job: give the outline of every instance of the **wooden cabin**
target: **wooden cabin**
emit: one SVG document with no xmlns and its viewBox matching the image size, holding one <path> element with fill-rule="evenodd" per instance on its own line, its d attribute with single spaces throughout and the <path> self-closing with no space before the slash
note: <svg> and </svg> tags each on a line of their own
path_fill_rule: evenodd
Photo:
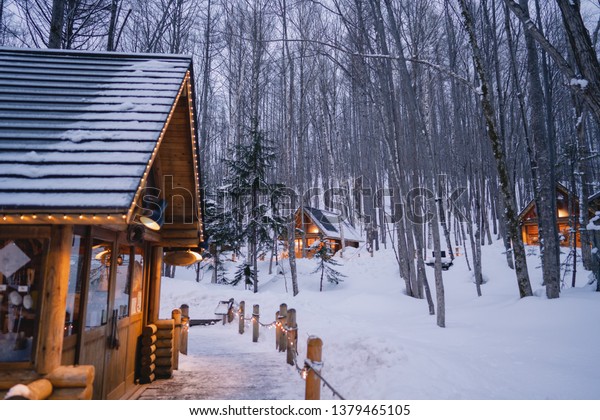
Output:
<svg viewBox="0 0 600 420">
<path fill-rule="evenodd" d="M 128 395 L 136 389 L 136 349 L 142 327 L 158 319 L 162 257 L 197 249 L 203 238 L 199 200 L 198 151 L 194 106 L 192 60 L 189 56 L 145 55 L 44 50 L 0 49 L 0 397 L 12 384 L 25 383 L 54 371 L 61 365 L 94 365 L 93 398 L 114 399 Z"/>
<path fill-rule="evenodd" d="M 296 227 L 297 231 L 304 232 L 304 235 L 297 235 L 295 247 L 296 258 L 303 258 L 303 249 L 306 255 L 310 258 L 314 255 L 315 250 L 310 250 L 311 247 L 322 235 L 323 239 L 330 242 L 333 252 L 336 252 L 342 248 L 342 236 L 346 247 L 351 247 L 358 248 L 359 244 L 364 241 L 359 234 L 347 220 L 341 220 L 339 215 L 325 210 L 309 207 L 304 207 L 296 211 Z"/>
<path fill-rule="evenodd" d="M 574 213 L 577 224 L 576 229 L 579 229 L 578 221 L 580 212 L 579 201 L 568 189 L 561 184 L 557 183 L 556 191 L 557 203 L 557 215 L 558 229 L 561 240 L 560 245 L 564 247 L 570 246 L 570 216 Z M 539 236 L 538 221 L 536 207 L 534 200 L 531 200 L 519 215 L 519 222 L 521 226 L 523 240 L 526 245 L 539 245 Z M 580 237 L 577 235 L 576 242 L 577 247 L 581 247 Z M 573 200 L 573 208 L 570 208 L 572 198 Z"/>
</svg>

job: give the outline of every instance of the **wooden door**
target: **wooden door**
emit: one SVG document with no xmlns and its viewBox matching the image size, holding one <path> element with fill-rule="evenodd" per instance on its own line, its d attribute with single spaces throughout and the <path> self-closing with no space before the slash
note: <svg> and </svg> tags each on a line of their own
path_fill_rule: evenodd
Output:
<svg viewBox="0 0 600 420">
<path fill-rule="evenodd" d="M 144 279 L 144 252 L 141 248 L 131 247 L 113 233 L 102 234 L 95 230 L 91 240 L 91 254 L 89 261 L 83 311 L 85 315 L 78 360 L 80 364 L 94 365 L 96 371 L 93 399 L 116 399 L 133 390 L 135 386 L 135 368 L 137 341 L 142 329 L 142 318 Z"/>
<path fill-rule="evenodd" d="M 107 346 L 109 332 L 111 286 L 114 282 L 113 267 L 117 262 L 112 259 L 112 254 L 115 247 L 115 234 L 102 237 L 93 237 L 91 243 L 92 249 L 89 264 L 89 275 L 84 306 L 85 322 L 82 334 L 79 363 L 95 366 L 95 373 L 93 399 L 101 399 L 105 396 L 104 391 L 104 377 Z"/>
<path fill-rule="evenodd" d="M 105 371 L 104 394 L 105 399 L 116 399 L 121 397 L 133 387 L 135 378 L 135 358 L 137 347 L 137 340 L 142 330 L 141 313 L 144 264 L 142 249 L 121 245 L 118 248 L 118 257 L 114 271 L 114 286 L 111 290 L 111 315 L 108 327 L 107 350 L 104 371 Z"/>
</svg>

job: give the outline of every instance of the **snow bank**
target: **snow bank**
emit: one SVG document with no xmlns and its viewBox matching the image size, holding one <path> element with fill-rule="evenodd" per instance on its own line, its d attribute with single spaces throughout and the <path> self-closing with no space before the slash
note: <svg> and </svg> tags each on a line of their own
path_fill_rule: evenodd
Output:
<svg viewBox="0 0 600 420">
<path fill-rule="evenodd" d="M 507 268 L 501 245 L 483 247 L 483 271 L 488 281 L 482 287 L 484 297 L 478 298 L 464 255 L 456 259 L 452 268 L 444 273 L 447 329 L 437 328 L 434 317 L 429 315 L 426 301 L 406 297 L 392 249 L 376 252 L 372 259 L 367 252 L 349 253 L 339 268 L 347 277 L 339 286 L 327 284 L 324 292 L 318 293 L 319 277 L 312 273 L 315 261 L 298 259 L 300 294 L 292 298 L 289 278 L 268 274 L 268 262 L 261 263 L 259 293 L 255 294 L 240 287 L 210 284 L 211 272 L 201 272 L 201 282 L 196 283 L 194 270 L 177 268 L 176 279 L 163 278 L 161 317 L 169 317 L 172 308 L 189 303 L 191 318 L 211 318 L 219 300 L 245 300 L 247 308 L 260 303 L 263 322 L 271 322 L 281 302 L 297 309 L 300 355 L 304 358 L 307 335 L 317 335 L 323 339 L 324 376 L 348 399 L 600 399 L 600 369 L 595 356 L 600 345 L 600 294 L 593 291 L 595 286 L 586 285 L 586 272 L 578 266 L 580 287 L 564 289 L 560 299 L 549 300 L 544 297 L 538 252 L 530 252 L 529 265 L 535 297 L 519 299 L 514 273 Z M 252 346 L 249 336 L 239 336 L 236 325 L 195 327 L 190 330 L 190 355 L 182 358 L 182 363 L 201 363 L 202 354 L 195 353 L 194 347 L 213 329 L 229 329 L 232 348 Z M 274 351 L 272 331 L 261 330 L 260 346 Z M 302 399 L 302 386 L 300 382 L 297 391 L 287 391 L 280 398 Z M 431 288 L 434 294 L 433 269 L 427 268 Z M 232 272 L 236 264 L 229 262 L 225 266 Z M 331 394 L 323 389 L 323 398 L 331 398 Z M 290 368 L 289 376 L 297 379 L 297 374 Z"/>
</svg>

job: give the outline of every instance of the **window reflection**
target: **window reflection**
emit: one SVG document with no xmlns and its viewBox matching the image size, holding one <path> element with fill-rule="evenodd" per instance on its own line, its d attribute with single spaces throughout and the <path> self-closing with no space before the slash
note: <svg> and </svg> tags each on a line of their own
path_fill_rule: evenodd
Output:
<svg viewBox="0 0 600 420">
<path fill-rule="evenodd" d="M 129 315 L 130 279 L 130 275 L 129 273 L 130 269 L 131 247 L 120 247 L 118 257 L 117 255 L 116 278 L 116 287 L 115 294 L 114 309 L 118 311 L 118 318 L 120 319 Z"/>
<path fill-rule="evenodd" d="M 142 309 L 142 293 L 143 273 L 144 259 L 143 250 L 140 248 L 134 248 L 134 259 L 133 266 L 131 272 L 132 279 L 131 282 L 131 314 L 141 313 Z"/>
<path fill-rule="evenodd" d="M 107 324 L 108 296 L 110 277 L 110 271 L 112 252 L 112 244 L 97 239 L 93 239 L 92 246 L 92 254 L 90 264 L 90 281 L 88 293 L 86 316 L 86 328 L 88 329 Z"/>
<path fill-rule="evenodd" d="M 42 288 L 43 274 L 43 259 L 47 245 L 47 241 L 34 239 L 21 239 L 17 240 L 0 240 L 0 362 L 23 362 L 31 360 L 33 340 L 37 316 L 38 299 Z"/>
<path fill-rule="evenodd" d="M 80 320 L 80 310 L 81 288 L 83 277 L 85 250 L 85 242 L 80 235 L 73 235 L 70 263 L 70 271 L 66 307 L 66 311 L 64 333 L 66 337 L 76 333 Z"/>
</svg>

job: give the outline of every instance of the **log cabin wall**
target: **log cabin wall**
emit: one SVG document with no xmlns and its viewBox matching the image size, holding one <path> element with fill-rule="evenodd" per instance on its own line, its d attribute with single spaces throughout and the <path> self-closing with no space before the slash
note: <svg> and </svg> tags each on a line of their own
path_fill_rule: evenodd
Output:
<svg viewBox="0 0 600 420">
<path fill-rule="evenodd" d="M 344 241 L 346 246 L 357 248 L 363 240 L 351 225 L 345 220 L 338 220 L 338 216 L 331 212 L 315 208 L 308 207 L 304 207 L 302 212 L 300 208 L 296 213 L 295 217 L 296 229 L 305 233 L 302 235 L 296 235 L 296 240 L 294 246 L 296 258 L 303 258 L 303 247 L 307 248 L 305 253 L 307 258 L 312 258 L 317 251 L 309 248 L 321 237 L 329 242 L 334 253 L 342 248 L 342 239 L 341 228 L 345 231 Z"/>
<path fill-rule="evenodd" d="M 574 205 L 571 203 L 572 195 L 563 185 L 557 184 L 556 192 L 557 198 L 557 225 L 559 234 L 561 237 L 560 245 L 566 247 L 570 247 L 571 224 L 570 215 L 575 215 L 575 229 L 579 230 L 580 227 L 578 222 L 580 213 L 579 200 L 575 197 L 573 201 Z M 539 245 L 539 237 L 538 218 L 535 203 L 533 199 L 522 211 L 519 216 L 519 220 L 521 225 L 522 236 L 524 244 L 535 246 Z M 576 236 L 576 247 L 581 247 L 580 235 Z M 589 211 L 591 216 L 593 213 L 593 207 L 590 207 Z"/>
<path fill-rule="evenodd" d="M 144 325 L 158 318 L 160 303 L 160 284 L 163 249 L 197 248 L 202 238 L 199 177 L 191 58 L 184 56 L 148 55 L 5 49 L 0 49 L 0 82 L 4 87 L 0 94 L 0 253 L 24 254 L 24 263 L 14 272 L 0 259 L 0 332 L 0 395 L 12 384 L 29 382 L 52 371 L 60 365 L 89 364 L 95 367 L 94 398 L 118 398 L 135 390 L 136 343 Z M 141 226 L 140 216 L 147 213 L 144 204 L 145 189 L 149 184 L 158 185 L 167 204 L 163 229 L 155 232 Z M 141 230 L 142 236 L 131 236 L 133 227 Z"/>
</svg>

